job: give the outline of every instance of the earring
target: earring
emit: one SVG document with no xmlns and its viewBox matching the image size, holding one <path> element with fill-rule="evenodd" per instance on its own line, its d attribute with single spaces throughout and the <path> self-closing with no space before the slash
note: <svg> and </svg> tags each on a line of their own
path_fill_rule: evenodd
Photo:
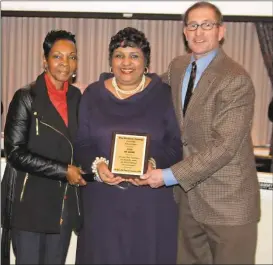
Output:
<svg viewBox="0 0 273 265">
<path fill-rule="evenodd" d="M 148 74 L 149 72 L 149 71 L 148 67 L 145 67 L 144 70 L 144 74 Z"/>
<path fill-rule="evenodd" d="M 109 70 L 111 74 L 112 73 L 113 73 L 112 67 L 111 66 Z"/>
<path fill-rule="evenodd" d="M 76 73 L 73 73 L 72 76 L 72 78 L 75 78 L 76 77 Z"/>
</svg>

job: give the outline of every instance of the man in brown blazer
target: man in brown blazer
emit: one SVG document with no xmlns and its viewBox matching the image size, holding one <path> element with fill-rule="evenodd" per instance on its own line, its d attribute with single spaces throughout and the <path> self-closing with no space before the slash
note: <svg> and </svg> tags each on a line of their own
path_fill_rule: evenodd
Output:
<svg viewBox="0 0 273 265">
<path fill-rule="evenodd" d="M 175 198 L 179 204 L 180 216 L 178 238 L 178 264 L 254 264 L 257 238 L 257 226 L 260 216 L 260 195 L 251 137 L 251 131 L 254 107 L 254 89 L 251 79 L 245 70 L 237 63 L 227 56 L 221 48 L 220 43 L 224 36 L 225 28 L 222 22 L 222 15 L 218 8 L 209 2 L 197 2 L 186 11 L 184 18 L 184 32 L 191 54 L 177 57 L 173 59 L 169 66 L 168 72 L 163 77 L 170 85 L 172 89 L 173 100 L 181 130 L 181 137 L 183 145 L 183 160 L 168 169 L 155 169 L 141 177 L 150 187 L 157 188 L 163 185 L 175 186 Z M 193 89 L 190 97 L 189 89 Z M 185 111 L 186 101 L 189 102 Z"/>
</svg>

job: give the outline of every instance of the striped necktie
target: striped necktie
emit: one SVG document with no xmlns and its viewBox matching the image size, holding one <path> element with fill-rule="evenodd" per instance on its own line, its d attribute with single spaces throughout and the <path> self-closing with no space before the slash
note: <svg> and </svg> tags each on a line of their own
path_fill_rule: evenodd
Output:
<svg viewBox="0 0 273 265">
<path fill-rule="evenodd" d="M 186 111 L 191 98 L 194 85 L 194 83 L 196 75 L 196 71 L 197 67 L 196 66 L 196 62 L 194 62 L 196 61 L 192 62 L 192 68 L 189 81 L 186 94 L 184 103 L 183 112 L 184 117 L 186 112 Z"/>
</svg>

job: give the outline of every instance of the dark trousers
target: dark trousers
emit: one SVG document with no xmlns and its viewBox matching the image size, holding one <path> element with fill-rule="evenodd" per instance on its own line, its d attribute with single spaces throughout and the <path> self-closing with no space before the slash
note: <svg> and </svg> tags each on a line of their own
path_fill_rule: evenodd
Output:
<svg viewBox="0 0 273 265">
<path fill-rule="evenodd" d="M 16 264 L 64 264 L 66 258 L 71 236 L 71 228 L 63 227 L 60 234 L 37 233 L 25 231 L 14 229 L 12 231 L 12 243 L 14 252 L 16 259 Z"/>
<path fill-rule="evenodd" d="M 184 193 L 181 198 L 178 240 L 178 251 L 177 264 L 255 264 L 255 256 L 257 240 L 257 223 L 252 223 L 244 225 L 232 226 L 208 225 L 197 222 L 193 217 L 188 202 L 187 198 Z"/>
</svg>

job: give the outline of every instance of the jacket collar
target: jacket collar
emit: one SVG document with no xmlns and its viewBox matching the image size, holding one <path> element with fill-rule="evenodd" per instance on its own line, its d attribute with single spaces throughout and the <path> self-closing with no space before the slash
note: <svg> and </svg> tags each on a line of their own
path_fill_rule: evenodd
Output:
<svg viewBox="0 0 273 265">
<path fill-rule="evenodd" d="M 31 87 L 31 92 L 33 95 L 34 101 L 33 99 L 32 109 L 33 113 L 37 111 L 37 116 L 40 121 L 49 125 L 66 136 L 68 138 L 70 138 L 70 125 L 69 123 L 71 115 L 73 114 L 75 110 L 73 108 L 76 107 L 71 105 L 71 102 L 73 91 L 71 91 L 71 87 L 69 86 L 67 94 L 67 100 L 68 122 L 68 129 L 62 118 L 52 103 L 49 98 L 45 81 L 44 77 L 44 73 L 43 73 L 37 77 L 35 84 Z"/>
</svg>

